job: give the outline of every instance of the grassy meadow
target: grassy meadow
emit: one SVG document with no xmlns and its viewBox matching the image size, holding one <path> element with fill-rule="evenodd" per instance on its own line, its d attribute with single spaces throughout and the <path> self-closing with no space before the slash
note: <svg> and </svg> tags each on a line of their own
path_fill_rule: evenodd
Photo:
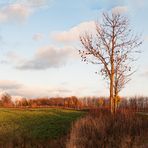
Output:
<svg viewBox="0 0 148 148">
<path fill-rule="evenodd" d="M 42 147 L 45 144 L 44 141 L 56 140 L 57 139 L 62 138 L 67 135 L 68 132 L 71 126 L 72 122 L 84 115 L 84 112 L 71 110 L 58 109 L 50 108 L 41 108 L 37 109 L 0 109 L 0 147 L 29 147 L 29 146 L 24 146 L 29 143 L 30 143 L 30 148 L 31 147 L 35 146 L 34 143 L 41 143 Z M 47 144 L 46 147 L 48 147 Z"/>
</svg>

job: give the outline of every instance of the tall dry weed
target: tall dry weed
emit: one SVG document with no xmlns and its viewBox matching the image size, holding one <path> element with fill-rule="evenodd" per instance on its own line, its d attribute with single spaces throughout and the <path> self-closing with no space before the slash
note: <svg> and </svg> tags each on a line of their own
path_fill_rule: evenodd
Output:
<svg viewBox="0 0 148 148">
<path fill-rule="evenodd" d="M 139 148 L 140 142 L 141 142 L 140 138 L 146 133 L 148 132 L 148 120 L 146 120 L 140 117 L 134 113 L 128 110 L 118 111 L 116 115 L 115 116 L 111 115 L 109 111 L 105 110 L 101 110 L 93 109 L 95 110 L 91 110 L 89 114 L 85 117 L 81 119 L 74 123 L 71 130 L 70 137 L 67 143 L 67 148 L 130 148 L 135 147 Z"/>
</svg>

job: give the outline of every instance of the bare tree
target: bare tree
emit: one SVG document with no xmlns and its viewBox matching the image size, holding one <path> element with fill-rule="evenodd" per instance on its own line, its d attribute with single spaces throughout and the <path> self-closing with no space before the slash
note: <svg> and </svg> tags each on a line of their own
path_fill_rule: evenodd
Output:
<svg viewBox="0 0 148 148">
<path fill-rule="evenodd" d="M 134 55 L 137 51 L 134 49 L 136 48 L 142 43 L 139 36 L 137 35 L 133 35 L 132 31 L 129 26 L 129 21 L 127 17 L 122 15 L 118 13 L 119 14 L 111 13 L 113 14 L 103 13 L 103 17 L 102 22 L 101 24 L 97 22 L 96 21 L 96 26 L 95 31 L 90 34 L 88 32 L 81 36 L 80 37 L 80 41 L 83 46 L 83 48 L 79 50 L 80 53 L 83 61 L 86 62 L 90 62 L 94 64 L 100 64 L 100 68 L 99 70 L 100 72 L 103 76 L 109 83 L 110 91 L 110 101 L 111 113 L 115 113 L 116 109 L 115 98 L 124 86 L 130 79 L 130 75 L 132 75 L 132 67 L 131 63 L 135 60 Z"/>
</svg>

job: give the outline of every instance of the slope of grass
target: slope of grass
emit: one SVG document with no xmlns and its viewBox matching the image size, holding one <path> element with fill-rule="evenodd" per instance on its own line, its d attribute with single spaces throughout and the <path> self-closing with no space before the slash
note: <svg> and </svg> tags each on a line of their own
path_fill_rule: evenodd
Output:
<svg viewBox="0 0 148 148">
<path fill-rule="evenodd" d="M 69 130 L 70 127 L 72 122 L 83 115 L 85 113 L 83 112 L 71 110 L 57 109 L 43 108 L 41 109 L 32 109 L 26 110 L 12 109 L 0 109 L 0 144 L 10 141 L 16 141 L 20 140 L 21 141 L 25 139 L 28 141 L 38 140 L 40 141 L 41 140 L 56 139 L 65 135 L 66 135 Z"/>
</svg>

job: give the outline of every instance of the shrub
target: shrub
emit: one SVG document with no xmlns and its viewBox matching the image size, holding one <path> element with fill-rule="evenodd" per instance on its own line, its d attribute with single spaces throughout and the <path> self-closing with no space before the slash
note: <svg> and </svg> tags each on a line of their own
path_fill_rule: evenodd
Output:
<svg viewBox="0 0 148 148">
<path fill-rule="evenodd" d="M 104 110 L 92 110 L 89 114 L 89 115 L 79 120 L 75 123 L 73 125 L 71 130 L 70 137 L 67 143 L 67 148 L 125 148 L 130 147 L 130 148 L 138 146 L 140 141 L 141 135 L 147 132 L 148 132 L 148 120 L 146 120 L 140 117 L 133 113 L 126 110 L 122 111 L 118 111 L 118 112 L 115 117 L 108 112 L 110 111 Z"/>
</svg>

